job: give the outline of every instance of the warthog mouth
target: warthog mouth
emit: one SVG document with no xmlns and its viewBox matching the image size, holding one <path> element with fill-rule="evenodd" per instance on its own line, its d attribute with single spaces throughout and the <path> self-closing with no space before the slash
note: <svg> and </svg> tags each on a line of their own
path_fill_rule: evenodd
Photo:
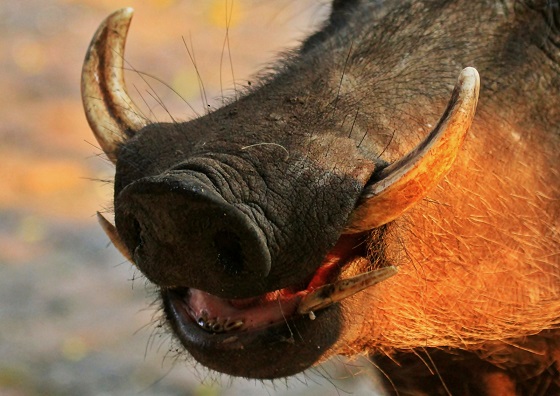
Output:
<svg viewBox="0 0 560 396">
<path fill-rule="evenodd" d="M 363 257 L 347 259 L 352 247 L 341 256 L 339 252 L 356 241 L 355 237 L 344 236 L 313 275 L 296 285 L 249 298 L 237 299 L 222 298 L 194 288 L 163 288 L 162 295 L 166 314 L 170 324 L 187 350 L 198 360 L 209 367 L 228 374 L 264 378 L 273 378 L 295 374 L 317 362 L 321 356 L 340 336 L 338 302 L 395 274 L 397 270 L 392 266 L 371 270 L 371 263 Z M 264 351 L 268 351 L 267 363 L 263 363 L 255 355 L 262 355 Z M 291 358 L 291 364 L 278 363 L 282 360 L 277 354 L 282 354 L 284 359 Z M 230 363 L 244 358 L 243 366 L 237 367 Z"/>
</svg>

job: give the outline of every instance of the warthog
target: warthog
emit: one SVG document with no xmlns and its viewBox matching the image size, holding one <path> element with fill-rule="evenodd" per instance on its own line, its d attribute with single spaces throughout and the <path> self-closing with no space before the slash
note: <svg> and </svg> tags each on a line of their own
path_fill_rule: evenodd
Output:
<svg viewBox="0 0 560 396">
<path fill-rule="evenodd" d="M 206 367 L 235 376 L 270 379 L 296 374 L 335 355 L 370 354 L 384 375 L 388 391 L 403 394 L 559 394 L 560 388 L 560 174 L 560 12 L 557 0 L 393 0 L 335 0 L 327 24 L 239 99 L 211 113 L 187 123 L 155 123 L 145 118 L 126 93 L 122 70 L 125 41 L 133 10 L 118 10 L 103 22 L 93 39 L 84 64 L 82 87 L 86 115 L 100 145 L 116 166 L 114 190 L 115 226 L 100 216 L 100 222 L 116 247 L 159 289 L 168 324 L 187 351 Z"/>
</svg>

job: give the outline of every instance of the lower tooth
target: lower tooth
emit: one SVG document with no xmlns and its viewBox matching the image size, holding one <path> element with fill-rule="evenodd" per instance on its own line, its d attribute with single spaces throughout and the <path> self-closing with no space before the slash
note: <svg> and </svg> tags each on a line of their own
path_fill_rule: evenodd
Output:
<svg viewBox="0 0 560 396">
<path fill-rule="evenodd" d="M 216 323 L 214 320 L 209 320 L 205 322 L 203 326 L 204 329 L 207 330 L 211 331 L 213 327 Z"/>
<path fill-rule="evenodd" d="M 209 319 L 207 312 L 202 312 L 200 316 L 196 320 L 198 325 L 205 330 L 210 331 L 215 333 L 219 333 L 232 331 L 238 329 L 242 327 L 245 321 L 239 319 L 232 321 L 229 319 L 224 320 L 219 318 Z"/>
<path fill-rule="evenodd" d="M 233 321 L 228 321 L 224 326 L 224 330 L 226 331 L 230 331 L 238 329 L 243 326 L 244 322 L 243 320 L 237 320 Z"/>
</svg>

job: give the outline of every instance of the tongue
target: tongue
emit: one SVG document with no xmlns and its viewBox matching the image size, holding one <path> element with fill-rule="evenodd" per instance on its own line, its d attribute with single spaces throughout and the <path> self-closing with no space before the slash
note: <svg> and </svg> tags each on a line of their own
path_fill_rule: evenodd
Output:
<svg viewBox="0 0 560 396">
<path fill-rule="evenodd" d="M 185 302 L 191 317 L 204 328 L 211 328 L 213 323 L 218 323 L 226 325 L 236 323 L 235 329 L 240 330 L 245 330 L 263 327 L 283 321 L 294 314 L 301 299 L 301 295 L 293 294 L 286 296 L 279 292 L 269 293 L 260 297 L 238 300 L 229 300 L 220 298 L 197 289 L 190 289 L 190 295 L 185 296 Z"/>
</svg>

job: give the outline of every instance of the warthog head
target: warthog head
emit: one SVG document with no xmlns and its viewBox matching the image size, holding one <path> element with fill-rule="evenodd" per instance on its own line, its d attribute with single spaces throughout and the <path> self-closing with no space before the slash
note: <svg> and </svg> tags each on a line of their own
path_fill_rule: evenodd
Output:
<svg viewBox="0 0 560 396">
<path fill-rule="evenodd" d="M 116 247 L 160 290 L 167 321 L 188 352 L 209 368 L 236 376 L 274 378 L 295 374 L 337 353 L 347 354 L 379 348 L 474 345 L 492 337 L 479 317 L 476 302 L 472 311 L 450 300 L 467 294 L 458 290 L 475 264 L 489 276 L 493 262 L 522 262 L 521 250 L 494 244 L 491 233 L 497 223 L 487 213 L 516 213 L 515 194 L 504 187 L 497 193 L 464 175 L 460 194 L 450 198 L 442 190 L 457 194 L 458 182 L 438 190 L 440 205 L 407 218 L 410 209 L 426 198 L 450 171 L 473 121 L 479 93 L 479 76 L 468 60 L 488 71 L 494 66 L 490 52 L 514 43 L 499 24 L 482 12 L 464 22 L 454 2 L 444 5 L 404 1 L 401 10 L 381 13 L 373 2 L 362 5 L 365 15 L 371 12 L 371 28 L 360 22 L 364 16 L 351 10 L 359 6 L 351 2 L 335 2 L 329 26 L 306 41 L 294 58 L 279 66 L 275 76 L 252 88 L 237 101 L 193 121 L 182 123 L 157 123 L 145 118 L 127 93 L 122 70 L 125 41 L 133 10 L 128 8 L 115 12 L 101 24 L 87 52 L 82 79 L 83 100 L 88 120 L 102 149 L 116 166 L 114 197 L 115 226 L 100 215 L 100 222 Z M 494 122 L 489 110 L 469 140 L 475 154 L 462 161 L 461 172 L 480 175 L 496 151 L 485 150 L 488 135 L 500 148 L 515 135 Z M 496 110 L 503 81 L 493 75 L 496 102 L 486 102 Z M 477 278 L 469 281 L 475 297 L 488 288 Z M 457 238 L 463 216 L 474 236 Z M 391 321 L 398 309 L 387 308 L 392 297 L 401 302 L 398 321 Z M 499 318 L 506 328 L 514 320 L 497 312 L 484 317 Z M 491 295 L 479 307 L 500 310 Z M 551 166 L 542 165 L 541 180 L 557 181 L 544 175 Z M 487 28 L 490 45 L 476 35 Z M 452 288 L 446 284 L 450 273 L 456 273 Z M 507 332 L 512 337 L 524 334 L 527 329 Z M 480 216 L 475 210 L 479 204 L 488 209 Z M 486 174 L 507 173 L 506 166 Z M 492 204 L 497 195 L 506 205 Z M 460 315 L 464 320 L 445 321 Z M 421 331 L 411 329 L 422 322 Z M 500 57 L 495 64 L 505 67 Z"/>
</svg>

